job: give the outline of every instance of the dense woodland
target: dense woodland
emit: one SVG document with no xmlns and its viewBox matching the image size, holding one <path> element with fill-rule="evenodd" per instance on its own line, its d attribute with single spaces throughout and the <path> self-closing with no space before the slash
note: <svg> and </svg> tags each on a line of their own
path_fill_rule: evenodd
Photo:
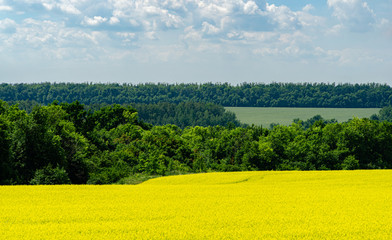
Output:
<svg viewBox="0 0 392 240">
<path fill-rule="evenodd" d="M 182 102 L 178 104 L 170 103 L 142 104 L 132 104 L 132 107 L 136 108 L 138 113 L 139 119 L 153 125 L 160 125 L 173 124 L 181 128 L 184 128 L 190 126 L 214 126 L 218 125 L 222 126 L 233 125 L 237 127 L 243 125 L 237 119 L 235 114 L 231 112 L 226 112 L 225 108 L 219 105 L 207 103 Z"/>
<path fill-rule="evenodd" d="M 234 86 L 226 83 L 222 84 L 207 83 L 203 84 L 139 84 L 135 85 L 127 84 L 99 84 L 51 83 L 29 84 L 8 84 L 2 83 L 0 87 L 0 99 L 11 103 L 22 101 L 28 106 L 34 103 L 46 105 L 55 101 L 71 103 L 77 100 L 84 104 L 91 106 L 106 104 L 154 104 L 166 102 L 178 104 L 184 102 L 193 102 L 214 103 L 222 106 L 272 107 L 331 107 L 370 108 L 379 108 L 392 105 L 392 89 L 389 85 L 374 84 L 354 84 L 296 83 L 273 83 L 269 84 L 253 83 L 245 83 Z"/>
<path fill-rule="evenodd" d="M 210 103 L 183 102 L 178 104 L 172 103 L 141 104 L 132 104 L 132 107 L 137 109 L 139 119 L 147 123 L 154 125 L 161 125 L 172 124 L 182 128 L 190 126 L 214 126 L 218 125 L 223 126 L 229 125 L 240 126 L 245 126 L 245 124 L 241 124 L 237 119 L 235 114 L 231 112 L 227 112 L 223 106 Z M 18 105 L 19 109 L 24 110 L 28 113 L 32 112 L 34 108 L 40 105 L 38 102 L 32 101 L 22 101 L 12 101 L 9 103 Z M 91 111 L 99 110 L 109 104 L 93 104 L 95 105 L 86 106 L 86 110 Z M 125 104 L 121 106 L 129 107 L 131 105 Z"/>
<path fill-rule="evenodd" d="M 17 106 L 0 101 L 0 184 L 42 184 L 75 183 L 104 184 L 120 182 L 125 178 L 136 173 L 142 173 L 148 175 L 162 175 L 214 171 L 271 170 L 359 169 L 392 168 L 392 123 L 384 118 L 392 112 L 390 108 L 385 108 L 371 119 L 354 119 L 345 123 L 327 122 L 318 117 L 307 121 L 307 125 L 298 120 L 290 126 L 276 126 L 271 130 L 256 126 L 240 127 L 230 124 L 226 126 L 190 127 L 182 129 L 174 125 L 154 126 L 139 120 L 137 110 L 131 107 L 117 105 L 105 106 L 95 111 L 87 110 L 85 106 L 78 102 L 66 103 L 53 103 L 46 106 L 35 106 L 29 114 Z"/>
</svg>

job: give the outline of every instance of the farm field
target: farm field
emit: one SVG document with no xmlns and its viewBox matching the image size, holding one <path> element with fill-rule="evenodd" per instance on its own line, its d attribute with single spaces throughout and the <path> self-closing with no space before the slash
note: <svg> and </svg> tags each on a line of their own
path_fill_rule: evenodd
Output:
<svg viewBox="0 0 392 240">
<path fill-rule="evenodd" d="M 380 108 L 269 108 L 247 107 L 225 107 L 226 110 L 235 113 L 238 119 L 243 123 L 250 124 L 261 125 L 265 127 L 269 127 L 271 123 L 278 123 L 282 125 L 289 125 L 292 123 L 293 119 L 298 118 L 304 121 L 316 115 L 321 115 L 325 119 L 335 119 L 339 122 L 348 121 L 346 120 L 351 119 L 354 117 L 360 117 L 358 118 L 368 117 L 379 112 Z"/>
<path fill-rule="evenodd" d="M 392 234 L 392 170 L 361 170 L 359 171 L 305 171 L 213 173 L 163 177 L 150 180 L 138 185 L 105 185 L 101 186 L 81 185 L 39 186 L 0 186 L 0 235 L 2 240 L 15 239 L 389 239 Z"/>
</svg>

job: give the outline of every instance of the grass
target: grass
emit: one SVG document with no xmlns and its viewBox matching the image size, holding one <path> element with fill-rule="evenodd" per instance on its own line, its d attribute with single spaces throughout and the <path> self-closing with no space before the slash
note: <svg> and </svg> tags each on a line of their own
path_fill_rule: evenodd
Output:
<svg viewBox="0 0 392 240">
<path fill-rule="evenodd" d="M 135 185 L 139 184 L 148 180 L 155 178 L 160 177 L 159 175 L 149 175 L 141 173 L 136 173 L 138 174 L 131 175 L 127 177 L 123 178 L 116 183 L 117 184 Z"/>
<path fill-rule="evenodd" d="M 392 197 L 392 170 L 362 170 L 358 171 L 272 171 L 198 174 L 163 177 L 152 179 L 138 185 L 104 185 L 98 186 L 82 185 L 42 186 L 0 186 L 0 235 L 2 240 L 49 239 L 67 240 L 86 239 L 280 239 L 391 239 L 392 233 Z"/>
<path fill-rule="evenodd" d="M 353 118 L 354 117 L 362 118 L 364 117 L 368 117 L 379 112 L 380 108 L 268 108 L 246 107 L 226 107 L 225 109 L 236 114 L 237 118 L 243 123 L 250 124 L 261 125 L 265 127 L 269 127 L 273 123 L 277 123 L 283 125 L 290 125 L 294 119 L 298 118 L 302 120 L 306 120 L 316 115 L 321 115 L 325 119 L 335 119 L 339 122 L 343 122 Z"/>
</svg>

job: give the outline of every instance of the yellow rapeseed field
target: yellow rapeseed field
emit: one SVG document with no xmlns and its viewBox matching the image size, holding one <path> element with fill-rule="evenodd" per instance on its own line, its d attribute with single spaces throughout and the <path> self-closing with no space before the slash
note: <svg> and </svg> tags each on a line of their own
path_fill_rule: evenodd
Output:
<svg viewBox="0 0 392 240">
<path fill-rule="evenodd" d="M 373 171 L 335 171 L 211 173 L 157 178 L 135 186 L 114 185 L 100 186 L 0 186 L 0 240 L 18 239 L 177 239 L 392 239 L 392 170 L 375 170 Z"/>
</svg>

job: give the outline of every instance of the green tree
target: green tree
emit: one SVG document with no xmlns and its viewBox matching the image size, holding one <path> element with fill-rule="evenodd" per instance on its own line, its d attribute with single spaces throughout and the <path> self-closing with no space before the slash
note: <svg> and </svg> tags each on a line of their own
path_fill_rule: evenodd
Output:
<svg viewBox="0 0 392 240">
<path fill-rule="evenodd" d="M 17 182 L 26 183 L 30 180 L 36 169 L 39 169 L 51 163 L 55 165 L 59 164 L 63 166 L 65 161 L 65 155 L 64 151 L 61 147 L 61 138 L 55 134 L 49 127 L 45 113 L 38 110 L 32 115 L 26 115 L 15 122 L 12 127 L 10 148 L 11 154 L 11 161 L 14 165 L 14 168 L 20 178 Z"/>
<path fill-rule="evenodd" d="M 348 156 L 344 159 L 344 160 L 342 164 L 342 169 L 346 170 L 350 170 L 359 169 L 360 165 L 359 167 L 359 161 L 354 157 L 356 156 L 350 155 Z"/>
<path fill-rule="evenodd" d="M 36 170 L 33 179 L 32 179 L 28 182 L 33 185 L 45 185 L 64 184 L 70 184 L 71 182 L 66 171 L 62 168 L 58 166 L 54 169 L 50 163 L 49 165 L 41 169 Z"/>
<path fill-rule="evenodd" d="M 375 114 L 371 116 L 372 121 L 373 120 L 384 121 L 392 122 L 392 106 L 386 106 L 388 107 L 383 107 L 379 112 L 378 114 Z"/>
<path fill-rule="evenodd" d="M 106 106 L 94 112 L 90 117 L 89 121 L 91 121 L 95 122 L 95 125 L 96 129 L 104 129 L 109 130 L 117 127 L 118 125 L 127 123 L 130 121 L 137 121 L 137 117 L 131 117 L 132 113 L 136 113 L 135 109 L 129 106 L 127 108 L 123 107 L 118 104 L 115 104 L 111 106 Z"/>
<path fill-rule="evenodd" d="M 362 119 L 354 118 L 353 120 L 346 124 L 341 132 L 341 139 L 339 144 L 350 150 L 350 155 L 353 155 L 359 162 L 359 167 L 362 169 L 385 168 L 390 166 L 390 158 L 387 154 L 392 153 L 392 147 L 389 145 L 392 140 L 392 132 L 391 123 L 382 123 L 366 119 Z"/>
<path fill-rule="evenodd" d="M 3 184 L 10 180 L 12 170 L 10 161 L 9 156 L 10 155 L 9 148 L 10 140 L 8 135 L 9 133 L 9 128 L 8 123 L 1 113 L 1 109 L 0 111 L 0 184 Z M 0 109 L 1 107 L 1 101 L 0 103 Z"/>
<path fill-rule="evenodd" d="M 75 129 L 78 133 L 82 133 L 84 136 L 88 132 L 92 130 L 94 126 L 90 123 L 88 122 L 88 118 L 89 112 L 86 111 L 84 105 L 79 102 L 80 101 L 74 101 L 76 102 L 68 103 L 61 103 L 61 107 L 67 114 L 67 115 L 66 119 L 70 121 L 74 124 L 75 128 Z"/>
</svg>

